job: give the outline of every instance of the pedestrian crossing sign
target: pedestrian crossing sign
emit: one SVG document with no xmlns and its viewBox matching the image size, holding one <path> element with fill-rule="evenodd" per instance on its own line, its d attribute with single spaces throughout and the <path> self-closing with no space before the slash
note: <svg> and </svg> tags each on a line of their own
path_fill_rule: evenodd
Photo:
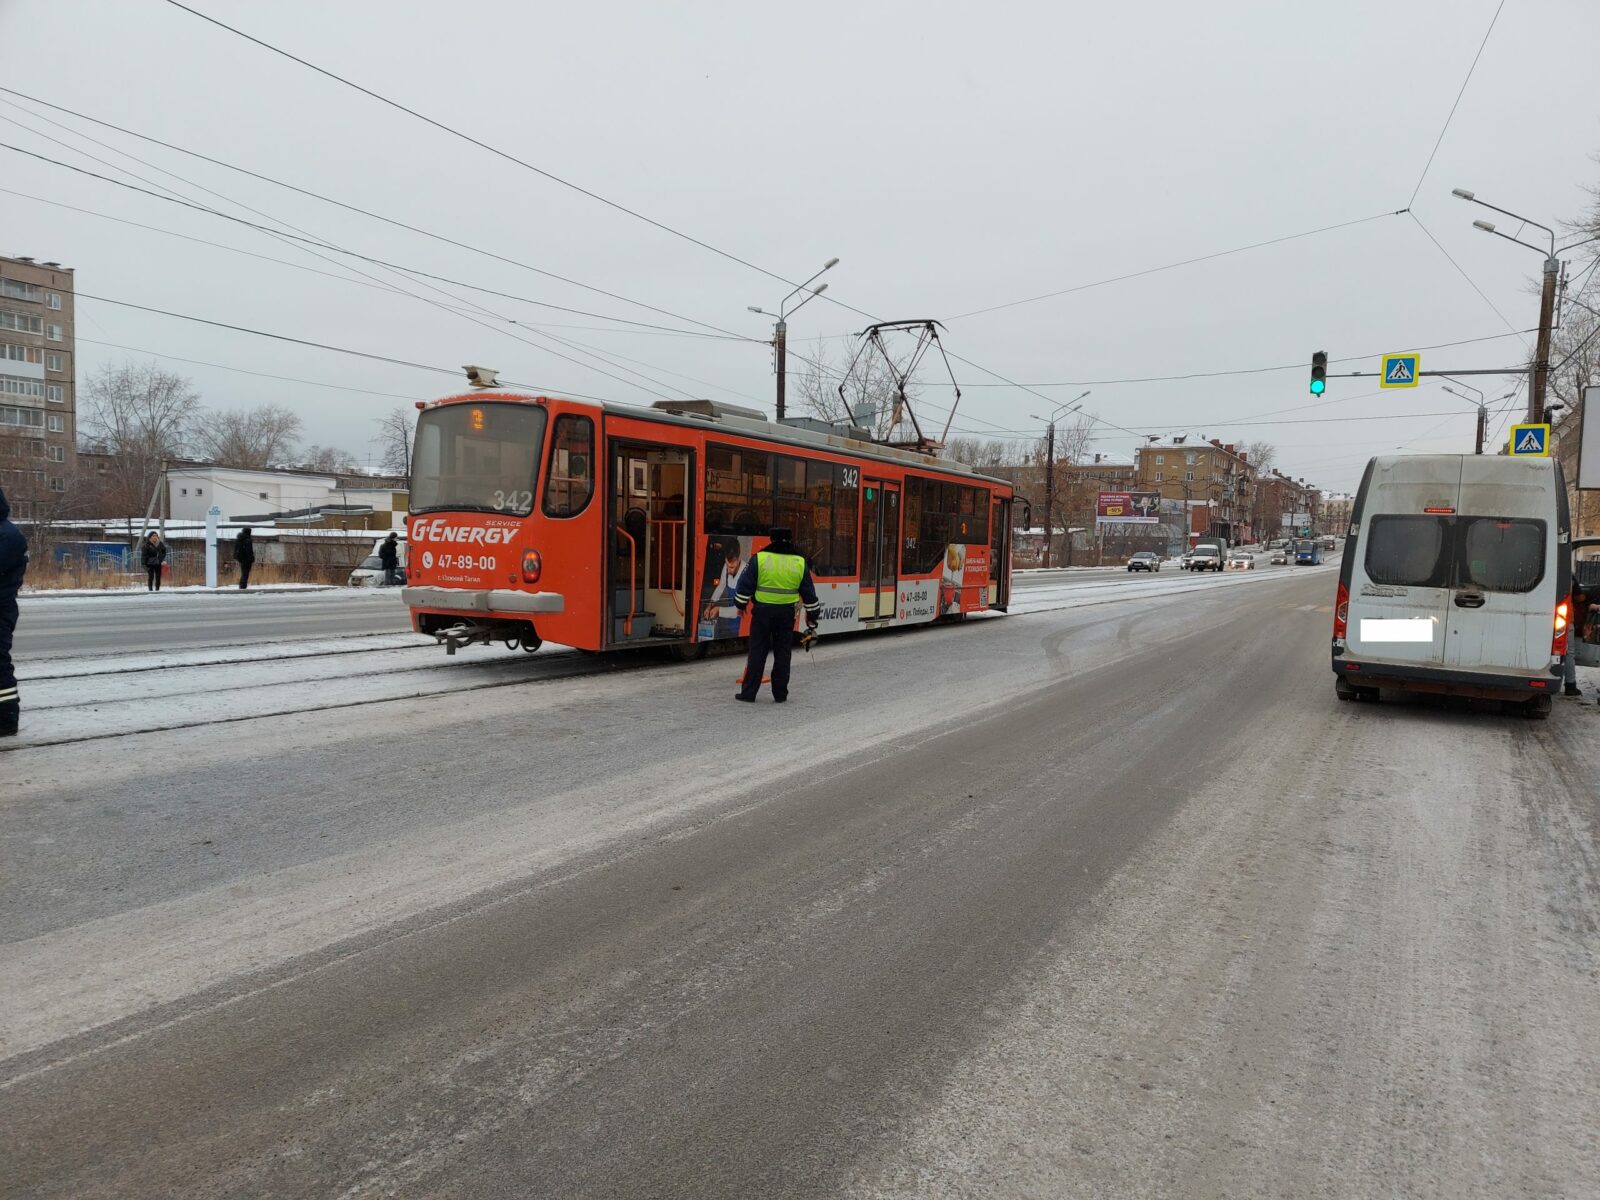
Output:
<svg viewBox="0 0 1600 1200">
<path fill-rule="evenodd" d="M 1386 388 L 1411 387 L 1417 386 L 1420 367 L 1420 355 L 1414 354 L 1392 354 L 1384 355 L 1382 360 L 1381 387 Z"/>
<path fill-rule="evenodd" d="M 1538 424 L 1516 424 L 1511 427 L 1509 453 L 1514 456 L 1549 456 L 1550 450 L 1549 436 L 1551 427 L 1547 422 Z"/>
</svg>

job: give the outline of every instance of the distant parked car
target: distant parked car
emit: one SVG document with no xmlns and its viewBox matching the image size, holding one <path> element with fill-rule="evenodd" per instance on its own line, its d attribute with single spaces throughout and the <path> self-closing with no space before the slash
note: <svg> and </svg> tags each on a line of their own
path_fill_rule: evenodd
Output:
<svg viewBox="0 0 1600 1200">
<path fill-rule="evenodd" d="M 1248 551 L 1236 550 L 1229 554 L 1226 564 L 1226 570 L 1255 570 L 1255 556 Z"/>
<path fill-rule="evenodd" d="M 1132 555 L 1127 564 L 1127 569 L 1131 572 L 1135 571 L 1158 572 L 1161 566 L 1159 558 L 1153 552 L 1139 552 Z"/>
</svg>

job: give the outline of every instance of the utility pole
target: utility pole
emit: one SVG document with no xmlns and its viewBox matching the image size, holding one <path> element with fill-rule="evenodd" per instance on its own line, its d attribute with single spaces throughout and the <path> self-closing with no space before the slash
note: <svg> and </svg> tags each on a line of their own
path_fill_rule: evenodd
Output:
<svg viewBox="0 0 1600 1200">
<path fill-rule="evenodd" d="M 827 290 L 828 283 L 811 286 L 819 276 L 838 264 L 839 259 L 834 257 L 827 260 L 823 267 L 802 284 L 794 288 L 780 303 L 776 312 L 769 312 L 757 306 L 747 306 L 748 311 L 759 315 L 776 317 L 773 340 L 776 374 L 775 420 L 782 423 L 786 414 L 786 351 L 787 317 Z M 791 308 L 788 302 L 803 291 L 805 298 Z"/>
<path fill-rule="evenodd" d="M 776 393 L 775 406 L 776 420 L 781 423 L 785 417 L 786 385 L 786 321 L 781 318 L 776 322 L 774 342 L 776 361 Z"/>
<path fill-rule="evenodd" d="M 1050 567 L 1053 535 L 1053 516 L 1055 487 L 1054 466 L 1055 424 L 1053 419 L 1048 426 L 1047 437 L 1047 464 L 1045 486 L 1046 491 L 1045 518 L 1045 535 L 1043 562 L 1045 568 Z"/>
<path fill-rule="evenodd" d="M 1486 408 L 1480 403 L 1479 407 L 1476 428 L 1476 439 L 1475 454 L 1481 456 L 1484 452 L 1484 447 L 1486 436 Z"/>
<path fill-rule="evenodd" d="M 1544 419 L 1544 403 L 1549 365 L 1549 352 L 1553 312 L 1560 264 L 1553 254 L 1545 259 L 1538 334 L 1536 346 L 1534 370 L 1527 419 L 1529 423 L 1542 423 Z"/>
</svg>

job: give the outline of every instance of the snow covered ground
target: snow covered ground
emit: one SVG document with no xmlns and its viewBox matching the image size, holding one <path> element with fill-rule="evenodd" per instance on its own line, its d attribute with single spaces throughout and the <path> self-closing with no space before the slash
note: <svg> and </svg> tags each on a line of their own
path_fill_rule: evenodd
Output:
<svg viewBox="0 0 1600 1200">
<path fill-rule="evenodd" d="M 259 717 L 335 710 L 358 705 L 556 680 L 582 674 L 656 667 L 661 659 L 647 654 L 596 657 L 548 642 L 535 655 L 501 646 L 476 646 L 450 657 L 431 640 L 406 632 L 293 640 L 260 641 L 165 651 L 21 659 L 18 670 L 26 709 L 21 734 L 3 747 L 9 750 L 241 721 Z M 1324 567 L 1225 575 L 1131 574 L 1119 567 L 1026 573 L 1014 587 L 1011 618 L 1097 605 L 1162 602 L 1223 588 L 1262 586 L 1333 570 Z M 372 597 L 370 589 L 335 589 L 331 594 Z"/>
</svg>

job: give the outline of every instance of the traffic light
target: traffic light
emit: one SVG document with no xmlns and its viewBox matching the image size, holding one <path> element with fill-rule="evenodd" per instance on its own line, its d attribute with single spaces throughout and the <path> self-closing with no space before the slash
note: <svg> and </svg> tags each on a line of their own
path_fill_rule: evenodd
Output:
<svg viewBox="0 0 1600 1200">
<path fill-rule="evenodd" d="M 1314 395 L 1322 395 L 1326 389 L 1326 382 L 1328 355 L 1323 351 L 1314 352 L 1311 366 L 1310 393 Z"/>
</svg>

